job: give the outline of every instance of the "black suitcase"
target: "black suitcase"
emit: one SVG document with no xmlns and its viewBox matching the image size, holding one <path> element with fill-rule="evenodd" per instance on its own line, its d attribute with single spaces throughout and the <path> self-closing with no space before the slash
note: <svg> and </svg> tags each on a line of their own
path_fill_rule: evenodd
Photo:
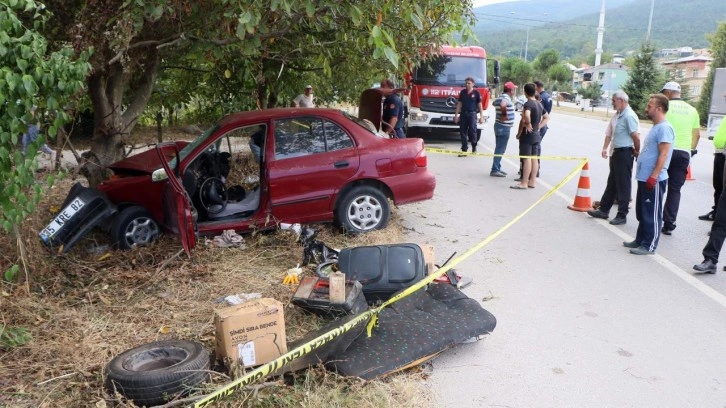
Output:
<svg viewBox="0 0 726 408">
<path fill-rule="evenodd" d="M 340 250 L 338 257 L 338 267 L 341 272 L 345 273 L 346 279 L 358 281 L 362 284 L 365 297 L 369 304 L 387 300 L 397 291 L 409 287 L 425 277 L 428 273 L 422 250 L 420 246 L 410 243 L 398 244 L 356 247 Z"/>
</svg>

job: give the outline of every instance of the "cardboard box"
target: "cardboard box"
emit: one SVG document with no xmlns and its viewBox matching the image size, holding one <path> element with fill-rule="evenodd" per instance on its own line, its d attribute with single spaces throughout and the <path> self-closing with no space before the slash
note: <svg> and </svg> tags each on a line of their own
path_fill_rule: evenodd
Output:
<svg viewBox="0 0 726 408">
<path fill-rule="evenodd" d="M 283 305 L 277 300 L 270 298 L 254 299 L 238 305 L 215 310 L 216 348 L 217 358 L 222 360 L 226 357 L 232 360 L 239 360 L 244 367 L 257 366 L 268 362 L 287 352 L 287 347 Z"/>
<path fill-rule="evenodd" d="M 434 249 L 433 245 L 429 244 L 419 244 L 422 250 L 425 264 L 426 262 L 428 274 L 432 274 L 435 270 L 435 258 Z"/>
</svg>

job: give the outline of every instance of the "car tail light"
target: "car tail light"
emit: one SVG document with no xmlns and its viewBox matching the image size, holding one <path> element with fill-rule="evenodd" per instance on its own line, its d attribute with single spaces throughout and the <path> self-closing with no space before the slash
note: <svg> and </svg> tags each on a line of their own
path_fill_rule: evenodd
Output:
<svg viewBox="0 0 726 408">
<path fill-rule="evenodd" d="M 427 167 L 427 158 L 426 154 L 425 149 L 420 151 L 417 155 L 415 159 L 416 166 L 419 167 Z"/>
</svg>

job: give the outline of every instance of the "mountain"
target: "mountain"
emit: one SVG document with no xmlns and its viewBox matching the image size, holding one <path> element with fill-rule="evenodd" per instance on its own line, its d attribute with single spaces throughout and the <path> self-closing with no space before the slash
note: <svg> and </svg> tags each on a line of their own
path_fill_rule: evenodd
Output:
<svg viewBox="0 0 726 408">
<path fill-rule="evenodd" d="M 561 22 L 577 18 L 584 15 L 600 12 L 601 2 L 590 0 L 586 1 L 558 0 L 538 1 L 526 0 L 504 3 L 499 3 L 492 5 L 475 8 L 474 12 L 478 19 L 475 29 L 478 32 L 501 31 L 508 28 L 521 28 L 525 25 L 534 27 L 544 25 L 550 22 Z M 605 7 L 610 9 L 633 2 L 635 0 L 608 0 Z"/>
<path fill-rule="evenodd" d="M 475 28 L 479 42 L 491 56 L 522 56 L 526 47 L 529 62 L 544 49 L 553 48 L 558 50 L 563 58 L 583 57 L 594 53 L 599 17 L 600 1 L 586 0 L 552 0 L 540 2 L 530 0 L 479 7 L 474 10 L 479 20 Z M 726 0 L 691 0 L 686 3 L 681 0 L 653 0 L 655 4 L 650 39 L 657 49 L 689 46 L 695 48 L 708 48 L 706 34 L 714 32 L 719 22 L 726 20 Z M 606 4 L 605 27 L 603 45 L 604 52 L 625 54 L 638 48 L 646 36 L 652 0 L 608 0 Z"/>
</svg>

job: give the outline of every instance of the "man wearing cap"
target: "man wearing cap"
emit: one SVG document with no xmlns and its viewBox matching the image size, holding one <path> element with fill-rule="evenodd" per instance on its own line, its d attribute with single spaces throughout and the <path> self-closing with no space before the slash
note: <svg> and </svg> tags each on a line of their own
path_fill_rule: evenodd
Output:
<svg viewBox="0 0 726 408">
<path fill-rule="evenodd" d="M 541 81 L 535 79 L 534 83 L 536 86 L 536 91 L 540 98 L 540 101 L 543 108 L 549 115 L 551 115 L 552 105 L 552 100 L 548 92 L 545 90 L 544 85 Z M 548 129 L 547 125 L 540 130 L 540 144 L 538 147 L 537 156 L 541 156 L 541 141 L 543 140 Z M 538 169 L 541 171 L 541 164 Z M 538 171 L 537 177 L 539 177 L 539 173 Z M 540 163 L 539 158 L 537 163 Z"/>
<path fill-rule="evenodd" d="M 303 94 L 298 95 L 293 101 L 294 107 L 314 107 L 314 104 L 312 90 L 312 85 L 307 85 L 305 89 Z"/>
<path fill-rule="evenodd" d="M 478 90 L 474 89 L 475 80 L 471 77 L 465 78 L 465 89 L 461 90 L 455 112 L 454 117 L 454 122 L 459 124 L 462 147 L 462 152 L 467 152 L 468 148 L 467 138 L 472 146 L 472 152 L 476 152 L 477 138 L 477 114 L 479 114 L 478 119 L 478 123 L 483 123 L 484 119 L 484 114 L 481 95 Z"/>
<path fill-rule="evenodd" d="M 383 104 L 382 121 L 381 130 L 393 137 L 400 138 L 405 138 L 404 128 L 403 105 L 400 97 L 397 93 L 393 92 L 386 96 Z M 388 89 L 392 90 L 396 87 L 392 80 L 386 78 L 381 82 L 380 89 Z"/>
<path fill-rule="evenodd" d="M 494 126 L 495 141 L 494 158 L 490 173 L 491 177 L 504 177 L 508 174 L 501 170 L 501 163 L 502 157 L 498 155 L 503 155 L 506 149 L 515 118 L 515 110 L 512 98 L 517 87 L 511 81 L 505 83 L 503 87 L 503 93 L 492 103 L 497 111 Z"/>
<path fill-rule="evenodd" d="M 667 194 L 663 209 L 663 222 L 662 233 L 670 236 L 676 227 L 676 218 L 678 213 L 681 194 L 680 190 L 686 179 L 691 156 L 697 152 L 696 148 L 700 137 L 700 121 L 698 113 L 695 108 L 681 99 L 681 86 L 676 82 L 666 82 L 661 91 L 669 100 L 669 107 L 665 119 L 674 127 L 675 137 L 671 161 L 667 169 L 668 179 Z"/>
</svg>

